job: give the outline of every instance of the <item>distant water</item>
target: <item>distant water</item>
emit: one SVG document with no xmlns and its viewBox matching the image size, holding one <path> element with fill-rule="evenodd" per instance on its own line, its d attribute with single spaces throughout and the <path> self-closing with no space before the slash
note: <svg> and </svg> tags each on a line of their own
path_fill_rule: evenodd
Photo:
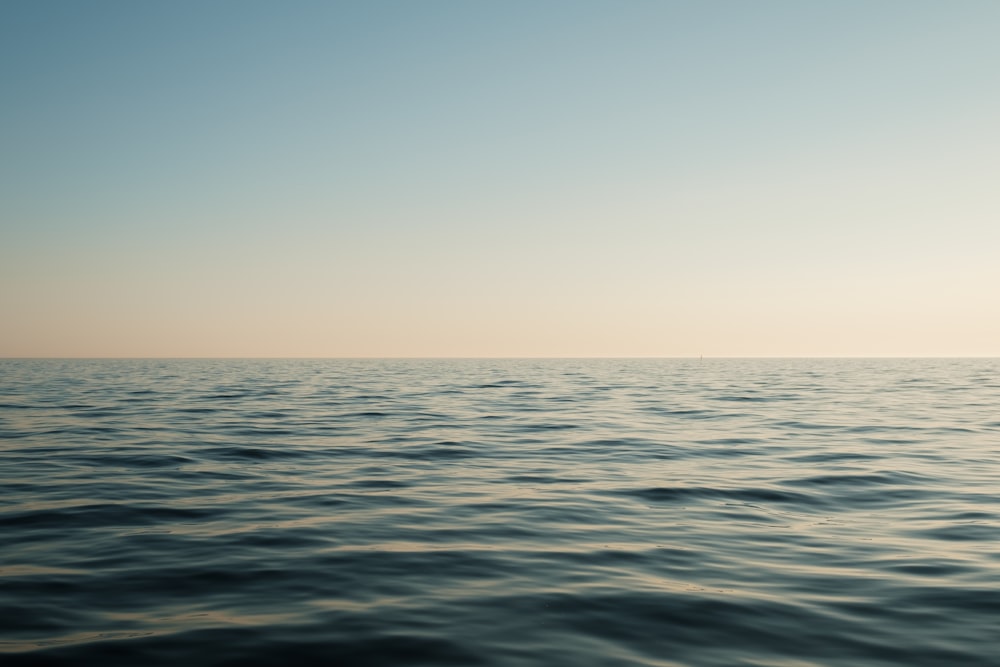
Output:
<svg viewBox="0 0 1000 667">
<path fill-rule="evenodd" d="M 93 360 L 0 360 L 0 664 L 223 665 L 774 666 L 1000 666 L 1000 360 Z"/>
</svg>

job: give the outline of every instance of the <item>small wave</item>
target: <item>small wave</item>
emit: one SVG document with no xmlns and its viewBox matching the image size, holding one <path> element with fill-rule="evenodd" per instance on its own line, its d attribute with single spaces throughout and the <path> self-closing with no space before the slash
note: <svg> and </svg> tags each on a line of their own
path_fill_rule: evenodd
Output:
<svg viewBox="0 0 1000 667">
<path fill-rule="evenodd" d="M 834 424 L 827 424 L 799 421 L 780 421 L 774 425 L 778 427 L 812 431 L 815 430 L 839 430 L 844 428 L 842 426 Z"/>
<path fill-rule="evenodd" d="M 472 458 L 481 455 L 468 447 L 444 446 L 416 446 L 410 445 L 402 448 L 385 449 L 379 448 L 371 451 L 370 455 L 378 458 L 401 459 L 420 461 L 452 460 Z"/>
<path fill-rule="evenodd" d="M 625 495 L 633 496 L 643 500 L 657 502 L 696 502 L 704 500 L 724 500 L 744 502 L 770 502 L 805 505 L 822 504 L 814 495 L 764 488 L 729 489 L 706 487 L 677 487 L 653 487 L 641 489 L 630 489 L 622 491 Z"/>
<path fill-rule="evenodd" d="M 882 473 L 821 475 L 792 480 L 784 480 L 783 484 L 795 486 L 818 487 L 830 487 L 834 486 L 861 487 L 914 484 L 919 483 L 924 483 L 929 479 L 925 476 L 898 471 Z"/>
<path fill-rule="evenodd" d="M 346 486 L 353 488 L 380 489 L 400 489 L 412 486 L 412 484 L 403 481 L 386 479 L 362 479 L 350 483 Z"/>
<path fill-rule="evenodd" d="M 776 397 L 770 396 L 735 395 L 729 396 L 718 396 L 714 397 L 714 400 L 726 402 L 770 402 L 776 400 L 782 400 Z"/>
<path fill-rule="evenodd" d="M 95 527 L 102 526 L 126 525 L 199 520 L 212 515 L 212 511 L 193 508 L 183 508 L 164 506 L 144 506 L 132 503 L 100 503 L 69 506 L 59 509 L 17 512 L 0 515 L 0 526 L 24 528 L 65 527 L 70 525 Z"/>
<path fill-rule="evenodd" d="M 788 457 L 789 460 L 801 463 L 832 463 L 850 461 L 861 461 L 882 460 L 884 456 L 859 452 L 849 451 L 833 451 L 808 454 L 794 454 Z"/>
<path fill-rule="evenodd" d="M 1000 538 L 1000 527 L 994 524 L 974 523 L 959 523 L 920 530 L 908 531 L 911 536 L 935 540 L 941 540 L 949 542 L 981 542 L 996 543 Z"/>
<path fill-rule="evenodd" d="M 289 447 L 281 448 L 272 448 L 229 446 L 222 447 L 212 447 L 200 449 L 199 453 L 215 459 L 238 459 L 255 460 L 292 459 L 310 456 L 309 452 Z"/>
<path fill-rule="evenodd" d="M 95 463 L 140 468 L 171 468 L 194 463 L 195 459 L 190 457 L 173 454 L 114 454 L 94 461 Z"/>
</svg>

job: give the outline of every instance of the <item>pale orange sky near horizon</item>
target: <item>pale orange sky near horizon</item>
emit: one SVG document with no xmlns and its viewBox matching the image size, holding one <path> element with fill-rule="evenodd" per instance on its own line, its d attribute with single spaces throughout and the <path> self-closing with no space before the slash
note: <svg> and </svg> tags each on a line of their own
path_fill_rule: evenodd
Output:
<svg viewBox="0 0 1000 667">
<path fill-rule="evenodd" d="M 0 357 L 485 357 L 1000 356 L 1000 196 L 1000 90 L 994 83 L 1000 48 L 995 36 L 1000 4 L 985 2 L 848 2 L 809 7 L 790 2 L 607 2 L 477 5 L 454 2 L 133 4 L 117 2 L 8 4 L 0 10 L 0 76 L 7 93 L 0 117 Z"/>
</svg>

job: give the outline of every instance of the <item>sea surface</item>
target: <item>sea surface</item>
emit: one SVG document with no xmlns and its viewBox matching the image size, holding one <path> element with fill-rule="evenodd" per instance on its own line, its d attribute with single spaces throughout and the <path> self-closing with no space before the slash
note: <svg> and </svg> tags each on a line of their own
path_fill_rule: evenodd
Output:
<svg viewBox="0 0 1000 667">
<path fill-rule="evenodd" d="M 1000 359 L 561 360 L 0 360 L 0 665 L 207 665 L 774 666 L 1000 666 Z"/>
</svg>

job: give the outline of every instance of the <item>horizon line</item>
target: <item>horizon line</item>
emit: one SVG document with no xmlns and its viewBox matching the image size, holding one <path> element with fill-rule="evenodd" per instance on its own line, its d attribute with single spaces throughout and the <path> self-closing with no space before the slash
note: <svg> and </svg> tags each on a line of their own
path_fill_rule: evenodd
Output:
<svg viewBox="0 0 1000 667">
<path fill-rule="evenodd" d="M 638 355 L 544 356 L 518 356 L 514 355 L 496 356 L 455 356 L 435 355 L 417 356 L 411 355 L 385 356 L 207 356 L 0 356 L 0 360 L 61 360 L 65 361 L 86 360 L 595 360 L 599 359 L 616 360 L 698 360 L 713 359 L 717 360 L 784 359 L 1000 359 L 1000 355 L 790 355 Z"/>
</svg>

